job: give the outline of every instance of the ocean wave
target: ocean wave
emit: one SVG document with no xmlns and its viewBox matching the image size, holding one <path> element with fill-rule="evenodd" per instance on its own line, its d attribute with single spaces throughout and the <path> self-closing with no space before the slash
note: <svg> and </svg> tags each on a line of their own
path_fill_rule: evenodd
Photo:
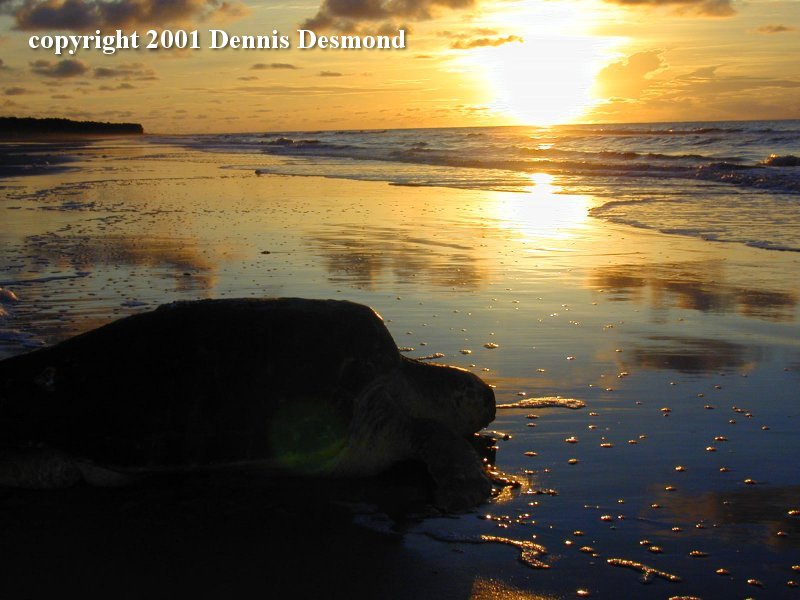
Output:
<svg viewBox="0 0 800 600">
<path fill-rule="evenodd" d="M 274 146 L 293 147 L 302 147 L 312 145 L 317 145 L 321 144 L 320 140 L 312 139 L 304 139 L 296 140 L 285 137 L 278 137 L 264 142 L 265 144 Z"/>
<path fill-rule="evenodd" d="M 714 137 L 725 136 L 731 134 L 747 134 L 766 135 L 774 133 L 782 134 L 788 132 L 795 133 L 796 121 L 773 121 L 768 122 L 732 122 L 728 124 L 721 123 L 704 125 L 691 123 L 622 125 L 566 125 L 553 127 L 561 133 L 572 133 L 588 135 L 621 136 L 690 136 L 709 135 Z"/>
<path fill-rule="evenodd" d="M 388 133 L 390 131 L 385 129 L 379 130 L 345 130 L 329 132 L 324 132 L 340 136 L 352 136 L 375 135 L 380 135 Z"/>
<path fill-rule="evenodd" d="M 527 192 L 536 186 L 535 173 L 551 174 L 571 193 L 584 193 L 607 199 L 657 198 L 662 205 L 626 204 L 614 210 L 599 211 L 593 215 L 632 225 L 711 240 L 733 241 L 771 250 L 795 250 L 799 248 L 800 196 L 800 121 L 559 126 L 550 128 L 518 127 L 282 132 L 187 136 L 159 141 L 188 145 L 199 150 L 253 154 L 246 166 L 262 173 L 377 181 L 403 186 L 432 186 L 482 190 Z M 717 221 L 735 223 L 731 231 L 717 231 Z M 755 222 L 762 229 L 757 238 L 751 231 Z M 703 230 L 693 231 L 696 222 L 704 222 Z M 678 204 L 663 204 L 667 199 L 679 200 Z"/>
<path fill-rule="evenodd" d="M 294 138 L 279 136 L 262 141 L 262 151 L 271 154 L 309 158 L 322 157 L 375 162 L 403 163 L 464 169 L 498 170 L 525 173 L 543 172 L 555 175 L 619 177 L 633 177 L 640 176 L 697 179 L 726 184 L 792 193 L 800 193 L 800 172 L 778 172 L 768 167 L 800 166 L 800 159 L 793 155 L 774 155 L 760 163 L 745 164 L 746 159 L 735 156 L 724 157 L 720 160 L 708 155 L 692 153 L 668 154 L 664 153 L 606 150 L 591 152 L 524 146 L 509 148 L 489 147 L 481 154 L 466 152 L 457 153 L 435 146 L 426 140 L 408 141 L 404 147 L 372 147 L 361 144 L 338 144 L 315 138 Z M 391 168 L 385 168 L 383 178 L 388 181 L 408 185 L 408 181 L 398 182 Z M 479 177 L 464 177 L 474 179 L 475 187 L 481 188 Z M 434 181 L 429 185 L 439 185 Z"/>
<path fill-rule="evenodd" d="M 274 134 L 262 142 L 262 151 L 271 154 L 309 158 L 320 157 L 471 169 L 496 170 L 524 173 L 542 172 L 556 175 L 618 177 L 634 177 L 638 176 L 699 179 L 726 184 L 792 193 L 800 193 L 800 174 L 792 173 L 774 174 L 767 166 L 796 166 L 800 161 L 796 156 L 786 153 L 772 153 L 770 158 L 761 161 L 751 160 L 747 157 L 715 152 L 680 152 L 680 146 L 673 152 L 631 149 L 554 147 L 550 142 L 540 144 L 502 144 L 502 138 L 490 143 L 471 137 L 474 132 L 461 132 L 450 130 L 438 140 L 428 132 L 410 132 L 406 130 L 397 133 L 389 144 L 352 136 L 349 144 L 336 143 L 331 135 L 323 134 L 310 138 Z M 391 168 L 386 168 L 384 179 L 395 183 L 419 185 L 418 181 L 398 181 Z M 475 187 L 481 188 L 480 177 L 464 176 L 457 187 L 465 187 L 462 181 L 474 179 Z M 721 130 L 724 128 L 695 128 L 687 131 L 704 132 Z M 683 150 L 693 145 L 684 143 Z M 434 180 L 430 185 L 442 185 Z"/>
<path fill-rule="evenodd" d="M 303 156 L 313 155 L 320 156 L 344 156 L 361 150 L 358 146 L 343 144 L 327 143 L 321 140 L 315 139 L 295 139 L 284 137 L 269 139 L 261 142 L 263 151 L 270 154 L 289 155 L 295 154 Z"/>
<path fill-rule="evenodd" d="M 746 131 L 740 128 L 706 127 L 684 128 L 641 128 L 619 127 L 610 127 L 582 128 L 569 129 L 568 127 L 563 130 L 566 132 L 573 132 L 588 135 L 621 136 L 673 136 L 740 133 Z"/>
<path fill-rule="evenodd" d="M 766 166 L 785 167 L 791 167 L 800 166 L 800 157 L 793 155 L 786 155 L 770 154 L 770 156 L 761 163 Z"/>
<path fill-rule="evenodd" d="M 800 193 L 800 172 L 777 170 L 764 166 L 758 166 L 754 167 L 727 163 L 716 163 L 699 167 L 696 172 L 696 178 L 710 181 L 779 192 L 794 194 Z"/>
</svg>

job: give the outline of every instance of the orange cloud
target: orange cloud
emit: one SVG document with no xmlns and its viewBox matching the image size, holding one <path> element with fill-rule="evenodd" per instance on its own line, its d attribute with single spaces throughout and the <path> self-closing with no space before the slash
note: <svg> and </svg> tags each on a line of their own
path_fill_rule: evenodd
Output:
<svg viewBox="0 0 800 600">
<path fill-rule="evenodd" d="M 607 2 L 618 4 L 623 6 L 640 7 L 668 7 L 676 9 L 679 13 L 715 17 L 726 17 L 734 15 L 736 11 L 733 6 L 733 0 L 604 0 Z"/>
<path fill-rule="evenodd" d="M 611 64 L 601 70 L 597 77 L 596 84 L 598 91 L 602 96 L 635 99 L 641 96 L 642 92 L 652 84 L 649 75 L 665 66 L 661 54 L 662 50 L 652 50 L 637 53 L 623 60 Z"/>
<path fill-rule="evenodd" d="M 524 39 L 519 36 L 514 35 L 510 35 L 505 37 L 488 37 L 474 38 L 470 40 L 458 40 L 451 45 L 451 49 L 469 49 L 481 47 L 494 47 L 513 42 L 524 43 Z"/>
</svg>

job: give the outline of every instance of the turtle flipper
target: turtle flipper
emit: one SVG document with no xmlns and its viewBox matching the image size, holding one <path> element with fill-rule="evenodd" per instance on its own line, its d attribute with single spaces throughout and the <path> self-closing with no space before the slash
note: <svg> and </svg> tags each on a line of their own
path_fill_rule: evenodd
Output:
<svg viewBox="0 0 800 600">
<path fill-rule="evenodd" d="M 473 508 L 481 504 L 491 495 L 492 485 L 487 476 L 481 468 L 476 468 L 473 464 L 471 468 L 465 469 L 450 463 L 443 477 L 434 476 L 436 487 L 434 494 L 434 505 L 449 512 L 456 512 Z"/>
<path fill-rule="evenodd" d="M 456 435 L 433 422 L 422 423 L 416 420 L 413 425 L 415 432 L 415 453 L 419 459 L 425 463 L 435 485 L 434 500 L 436 507 L 449 512 L 466 510 L 478 506 L 491 495 L 492 485 L 479 457 L 468 441 Z"/>
<path fill-rule="evenodd" d="M 0 486 L 33 489 L 54 489 L 70 487 L 83 480 L 83 476 L 77 464 L 68 457 L 58 452 L 43 448 L 25 448 L 27 449 L 0 450 Z"/>
</svg>

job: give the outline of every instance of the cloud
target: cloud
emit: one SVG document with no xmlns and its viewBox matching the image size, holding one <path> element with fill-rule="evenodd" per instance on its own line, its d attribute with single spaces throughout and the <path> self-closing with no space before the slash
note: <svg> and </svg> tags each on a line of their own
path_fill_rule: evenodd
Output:
<svg viewBox="0 0 800 600">
<path fill-rule="evenodd" d="M 500 32 L 494 29 L 484 28 L 475 28 L 468 31 L 456 31 L 446 30 L 436 31 L 436 36 L 455 39 L 466 39 L 471 37 L 482 36 L 487 37 L 499 35 Z"/>
<path fill-rule="evenodd" d="M 651 83 L 649 75 L 665 66 L 661 56 L 662 50 L 652 50 L 636 53 L 625 59 L 608 65 L 598 73 L 596 85 L 600 94 L 605 97 L 638 98 Z"/>
<path fill-rule="evenodd" d="M 295 70 L 300 68 L 292 64 L 286 63 L 257 63 L 249 67 L 253 70 L 280 69 Z"/>
<path fill-rule="evenodd" d="M 340 77 L 344 75 L 340 72 L 330 71 L 323 71 L 319 72 L 319 77 Z"/>
<path fill-rule="evenodd" d="M 4 71 L 9 70 L 11 69 L 6 65 L 4 60 L 2 59 L 0 59 L 0 71 Z"/>
<path fill-rule="evenodd" d="M 6 96 L 16 96 L 26 94 L 29 92 L 26 88 L 18 87 L 5 88 L 4 92 Z"/>
<path fill-rule="evenodd" d="M 237 0 L 21 0 L 0 0 L 0 13 L 13 15 L 16 21 L 16 28 L 23 31 L 52 30 L 88 31 L 106 28 L 132 28 L 138 26 L 151 26 L 160 27 L 187 22 L 238 18 L 247 13 L 246 7 Z"/>
<path fill-rule="evenodd" d="M 676 77 L 670 81 L 665 83 L 664 93 L 677 93 L 695 98 L 710 97 L 744 93 L 745 92 L 761 93 L 760 90 L 769 89 L 793 89 L 800 88 L 800 80 L 781 78 L 762 77 L 743 75 L 727 75 L 718 73 L 719 65 L 697 69 L 687 74 Z"/>
<path fill-rule="evenodd" d="M 591 111 L 590 118 L 605 121 L 620 121 L 632 114 L 637 114 L 641 120 L 658 121 L 695 120 L 724 120 L 740 118 L 743 113 L 754 119 L 796 118 L 800 106 L 797 102 L 800 79 L 764 77 L 743 75 L 725 75 L 721 66 L 707 66 L 669 78 L 669 71 L 661 72 L 657 80 L 652 80 L 645 92 L 637 97 L 614 98 L 608 97 Z"/>
<path fill-rule="evenodd" d="M 458 40 L 451 45 L 451 49 L 469 49 L 483 47 L 495 47 L 509 43 L 515 42 L 520 43 L 524 43 L 524 39 L 519 36 L 514 35 L 510 35 L 505 37 L 487 37 L 475 38 L 468 40 Z"/>
<path fill-rule="evenodd" d="M 105 85 L 98 88 L 99 91 L 108 91 L 125 90 L 129 90 L 136 89 L 136 87 L 129 83 L 121 83 L 116 86 L 109 86 Z"/>
<path fill-rule="evenodd" d="M 692 82 L 692 87 L 688 89 L 696 96 L 729 94 L 770 89 L 795 89 L 800 88 L 800 80 L 759 77 L 737 76 L 727 76 L 723 77 L 715 77 L 705 80 Z"/>
<path fill-rule="evenodd" d="M 775 34 L 779 33 L 795 31 L 797 29 L 789 26 L 781 25 L 767 25 L 759 27 L 756 31 L 759 33 L 766 34 Z"/>
<path fill-rule="evenodd" d="M 260 97 L 267 96 L 334 96 L 352 94 L 368 94 L 378 92 L 395 92 L 396 88 L 392 86 L 377 86 L 373 87 L 336 85 L 319 85 L 315 86 L 307 85 L 298 86 L 276 85 L 243 85 L 232 88 L 209 88 L 205 87 L 183 88 L 189 92 L 197 92 L 205 94 L 236 95 L 243 94 L 254 94 Z M 419 92 L 421 88 L 412 87 L 405 90 L 411 93 Z M 216 102 L 221 104 L 226 101 L 220 100 Z"/>
<path fill-rule="evenodd" d="M 358 31 L 360 23 L 371 23 L 382 22 L 381 31 L 396 31 L 397 27 L 393 22 L 397 19 L 428 20 L 444 11 L 474 7 L 478 0 L 323 0 L 317 14 L 313 17 L 304 21 L 301 27 L 306 29 L 317 30 L 333 29 L 346 32 Z"/>
<path fill-rule="evenodd" d="M 33 73 L 47 77 L 62 78 L 68 78 L 78 76 L 87 72 L 90 68 L 88 64 L 78 59 L 65 59 L 57 62 L 53 62 L 48 60 L 38 60 L 30 63 L 31 70 Z"/>
<path fill-rule="evenodd" d="M 675 78 L 679 80 L 691 80 L 695 81 L 702 80 L 707 80 L 715 77 L 716 72 L 720 67 L 719 65 L 699 68 L 685 75 Z"/>
<path fill-rule="evenodd" d="M 145 66 L 141 63 L 124 63 L 114 67 L 95 67 L 93 74 L 95 78 L 104 79 L 133 79 L 141 81 L 149 81 L 158 79 L 154 70 Z"/>
<path fill-rule="evenodd" d="M 666 7 L 675 9 L 680 14 L 690 14 L 713 17 L 726 17 L 734 15 L 736 11 L 733 6 L 734 0 L 604 0 L 607 2 L 624 6 L 637 7 Z"/>
</svg>

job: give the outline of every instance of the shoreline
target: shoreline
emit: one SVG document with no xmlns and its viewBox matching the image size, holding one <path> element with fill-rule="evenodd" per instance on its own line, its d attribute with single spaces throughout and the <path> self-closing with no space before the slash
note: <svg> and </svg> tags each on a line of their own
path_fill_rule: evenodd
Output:
<svg viewBox="0 0 800 600">
<path fill-rule="evenodd" d="M 502 410 L 490 428 L 512 434 L 499 444 L 498 466 L 527 478 L 525 488 L 457 519 L 435 519 L 411 526 L 387 549 L 382 538 L 339 522 L 333 538 L 326 538 L 323 523 L 311 519 L 286 549 L 284 566 L 313 584 L 330 571 L 307 559 L 308 538 L 318 538 L 319 560 L 354 536 L 377 570 L 393 565 L 381 583 L 363 575 L 356 556 L 343 570 L 362 593 L 379 584 L 401 596 L 433 590 L 447 598 L 487 598 L 500 592 L 522 598 L 571 596 L 581 586 L 598 598 L 617 598 L 621 590 L 645 599 L 684 594 L 718 597 L 753 593 L 746 579 L 760 579 L 769 591 L 780 594 L 800 560 L 800 524 L 788 514 L 793 490 L 792 457 L 800 442 L 796 425 L 800 416 L 793 394 L 800 380 L 800 288 L 788 274 L 800 271 L 800 256 L 723 242 L 711 243 L 607 222 L 588 216 L 588 209 L 604 199 L 564 192 L 553 179 L 525 193 L 392 186 L 387 183 L 253 174 L 250 155 L 208 153 L 128 141 L 96 145 L 71 172 L 6 180 L 8 194 L 1 200 L 0 281 L 30 283 L 10 287 L 20 298 L 0 327 L 30 336 L 31 343 L 49 343 L 115 318 L 177 299 L 266 295 L 346 298 L 376 307 L 408 357 L 442 354 L 440 361 L 472 370 L 495 386 L 498 403 L 555 395 L 583 399 L 586 409 Z M 250 545 L 237 545 L 235 531 L 246 530 L 258 503 L 243 500 L 242 514 L 199 515 L 209 544 L 226 539 L 219 585 L 275 585 L 247 555 L 270 530 L 291 533 L 276 517 L 263 516 Z M 73 515 L 62 531 L 35 528 L 39 543 L 65 549 L 81 529 L 92 530 L 91 507 L 106 515 L 109 531 L 125 523 L 102 500 L 102 492 L 80 510 L 55 497 L 53 507 L 10 496 L 9 517 Z M 518 550 L 507 543 L 471 543 L 480 534 L 542 543 L 551 569 L 534 571 L 518 561 Z M 684 582 L 640 586 L 637 573 L 608 564 L 609 557 L 633 560 L 680 576 Z M 107 559 L 121 568 L 113 582 L 130 578 L 123 545 Z M 80 548 L 94 547 L 107 536 L 94 529 Z M 19 341 L 2 339 L 0 354 L 20 350 Z M 311 489 L 296 506 L 314 507 L 316 499 Z M 15 536 L 22 541 L 35 529 L 19 524 Z M 657 554 L 640 545 L 643 538 L 664 549 Z M 411 564 L 419 576 L 410 582 L 402 566 Z M 706 561 L 689 557 L 693 549 L 708 553 Z M 428 533 L 449 534 L 454 542 L 443 542 Z M 728 578 L 713 573 L 722 566 L 735 574 Z M 167 531 L 178 510 L 158 525 Z M 269 542 L 269 551 L 279 551 L 284 539 Z M 235 493 L 219 503 L 237 504 Z M 156 540 L 176 544 L 150 529 Z M 48 568 L 31 562 L 29 571 Z"/>
</svg>

